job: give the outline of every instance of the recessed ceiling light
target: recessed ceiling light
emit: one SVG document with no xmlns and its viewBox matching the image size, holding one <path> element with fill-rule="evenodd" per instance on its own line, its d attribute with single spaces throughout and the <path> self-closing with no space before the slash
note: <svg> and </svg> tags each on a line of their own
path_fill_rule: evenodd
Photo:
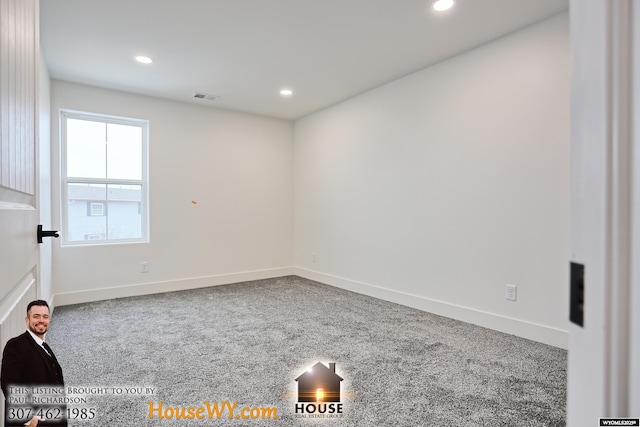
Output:
<svg viewBox="0 0 640 427">
<path fill-rule="evenodd" d="M 432 8 L 436 11 L 445 11 L 451 8 L 454 4 L 454 0 L 438 0 L 433 3 Z"/>
<path fill-rule="evenodd" d="M 286 96 L 291 96 L 293 93 L 293 91 L 289 89 L 282 89 L 280 92 L 281 95 Z"/>
<path fill-rule="evenodd" d="M 151 57 L 139 55 L 141 56 L 136 56 L 135 59 L 137 61 L 140 63 L 145 64 L 151 64 L 153 61 L 153 59 L 149 58 Z"/>
</svg>

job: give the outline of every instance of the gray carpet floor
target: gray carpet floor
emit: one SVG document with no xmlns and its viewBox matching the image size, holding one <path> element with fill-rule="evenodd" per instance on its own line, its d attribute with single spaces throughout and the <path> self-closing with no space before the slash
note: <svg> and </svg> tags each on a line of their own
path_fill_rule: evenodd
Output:
<svg viewBox="0 0 640 427">
<path fill-rule="evenodd" d="M 567 351 L 289 275 L 289 277 L 67 306 L 56 308 L 47 338 L 64 369 L 67 387 L 78 389 L 68 395 L 85 402 L 73 405 L 79 418 L 69 422 L 73 426 L 490 426 L 565 426 Z M 294 410 L 298 399 L 296 378 L 317 362 L 335 363 L 335 372 L 342 377 L 342 417 L 305 418 Z M 217 403 L 221 409 L 224 402 L 237 403 L 230 419 L 228 407 L 219 419 L 202 412 L 203 419 L 177 419 L 175 415 L 160 420 L 157 410 L 150 419 L 150 408 L 198 408 Z M 242 407 L 246 416 L 257 416 L 259 407 L 276 408 L 278 419 L 240 419 Z"/>
</svg>

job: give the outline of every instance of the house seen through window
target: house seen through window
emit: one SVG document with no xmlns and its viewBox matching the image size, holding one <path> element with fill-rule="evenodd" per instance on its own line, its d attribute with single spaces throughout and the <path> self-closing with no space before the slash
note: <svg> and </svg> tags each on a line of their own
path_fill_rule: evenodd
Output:
<svg viewBox="0 0 640 427">
<path fill-rule="evenodd" d="M 65 244 L 86 244 L 148 241 L 147 162 L 147 145 L 148 121 L 84 113 L 63 111 L 61 116 L 62 178 L 63 215 L 64 219 L 63 235 Z"/>
</svg>

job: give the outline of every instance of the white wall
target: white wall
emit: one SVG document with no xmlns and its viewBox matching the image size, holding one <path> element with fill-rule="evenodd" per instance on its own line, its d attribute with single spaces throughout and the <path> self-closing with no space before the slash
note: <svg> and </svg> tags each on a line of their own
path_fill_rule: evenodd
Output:
<svg viewBox="0 0 640 427">
<path fill-rule="evenodd" d="M 332 284 L 563 347 L 567 346 L 570 170 L 569 99 L 570 89 L 568 13 L 563 14 L 296 121 L 294 138 L 295 262 L 298 274 Z M 518 285 L 518 302 L 505 301 L 505 284 Z"/>
<path fill-rule="evenodd" d="M 54 290 L 57 304 L 203 286 L 294 273 L 335 285 L 566 348 L 567 331 L 569 235 L 569 54 L 568 17 L 566 13 L 516 33 L 291 123 L 286 121 L 162 100 L 53 80 L 52 85 L 52 135 L 58 135 L 57 111 L 61 108 L 150 119 L 151 244 L 62 248 L 54 241 Z M 60 225 L 59 182 L 54 182 L 54 228 Z M 518 285 L 518 302 L 505 301 L 505 284 Z M 58 140 L 54 138 L 53 176 L 58 176 Z M 140 262 L 149 261 L 150 273 L 141 273 Z"/>
<path fill-rule="evenodd" d="M 59 177 L 58 113 L 61 108 L 150 120 L 150 243 L 72 247 L 60 247 L 60 241 L 54 242 L 54 287 L 56 305 L 123 296 L 197 287 L 293 273 L 292 186 L 292 123 L 287 121 L 163 100 L 52 80 L 52 133 L 54 137 L 54 176 Z M 54 185 L 54 225 L 60 227 L 59 184 L 58 180 Z M 149 273 L 140 273 L 143 260 L 149 263 Z"/>
</svg>

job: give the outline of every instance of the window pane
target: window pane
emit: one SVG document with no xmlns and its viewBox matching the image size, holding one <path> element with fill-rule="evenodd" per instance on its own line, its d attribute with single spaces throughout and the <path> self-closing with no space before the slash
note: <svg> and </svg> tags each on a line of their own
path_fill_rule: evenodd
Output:
<svg viewBox="0 0 640 427">
<path fill-rule="evenodd" d="M 67 206 L 68 212 L 67 241 L 106 240 L 137 239 L 142 238 L 142 214 L 141 210 L 142 194 L 142 187 L 137 185 L 73 184 L 67 185 Z"/>
<path fill-rule="evenodd" d="M 67 177 L 103 178 L 106 178 L 106 123 L 74 119 L 68 119 L 66 128 L 67 136 L 66 146 L 67 150 Z"/>
<path fill-rule="evenodd" d="M 119 239 L 138 239 L 142 237 L 142 217 L 141 213 L 142 191 L 142 187 L 138 185 L 107 185 L 108 201 L 106 209 L 108 218 L 108 239 L 112 240 Z"/>
<path fill-rule="evenodd" d="M 137 126 L 114 124 L 107 124 L 107 179 L 127 179 L 142 180 L 142 128 Z"/>
<path fill-rule="evenodd" d="M 107 186 L 103 184 L 67 184 L 67 214 L 68 220 L 66 233 L 67 232 L 67 241 L 106 240 L 107 236 L 107 212 L 103 211 L 103 215 L 95 215 L 91 205 L 101 204 L 105 205 L 107 198 Z"/>
</svg>

